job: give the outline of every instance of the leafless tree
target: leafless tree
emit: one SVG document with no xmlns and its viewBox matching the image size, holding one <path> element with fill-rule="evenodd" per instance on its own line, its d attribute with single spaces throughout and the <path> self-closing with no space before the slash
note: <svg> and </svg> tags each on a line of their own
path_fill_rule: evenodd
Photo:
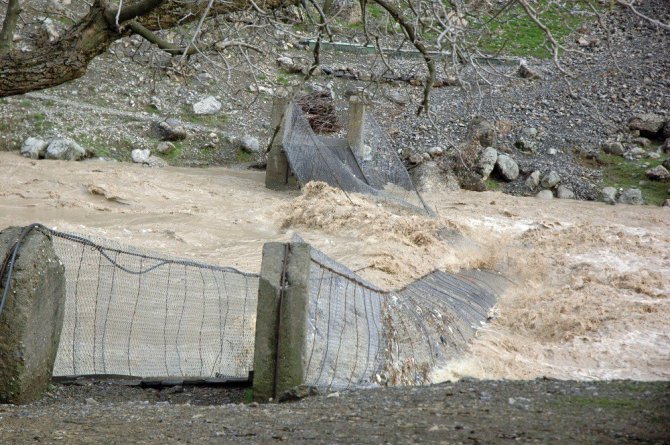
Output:
<svg viewBox="0 0 670 445">
<path fill-rule="evenodd" d="M 262 41 L 278 30 L 285 34 L 292 34 L 291 21 L 311 21 L 314 41 L 337 38 L 333 30 L 342 17 L 342 2 L 307 0 L 96 0 L 84 4 L 80 14 L 73 10 L 50 13 L 63 15 L 68 27 L 55 38 L 42 41 L 28 52 L 14 45 L 15 36 L 28 28 L 21 23 L 22 9 L 36 11 L 45 5 L 38 0 L 5 0 L 0 5 L 0 14 L 4 13 L 0 38 L 0 98 L 55 86 L 82 76 L 93 59 L 107 51 L 115 40 L 135 34 L 182 63 L 195 54 L 224 70 L 229 62 L 222 54 L 234 50 L 238 58 L 246 59 L 252 67 L 248 51 L 264 51 Z M 418 112 L 427 111 L 430 92 L 441 76 L 458 78 L 463 66 L 474 66 L 480 74 L 491 68 L 485 62 L 491 55 L 491 48 L 484 44 L 487 38 L 496 32 L 496 22 L 513 8 L 526 15 L 544 34 L 546 47 L 560 70 L 559 53 L 565 49 L 544 20 L 546 9 L 551 8 L 553 14 L 573 14 L 576 10 L 595 11 L 596 0 L 359 0 L 363 32 L 368 43 L 377 49 L 382 63 L 391 71 L 385 57 L 383 45 L 410 46 L 420 53 L 424 67 L 414 80 L 423 85 L 423 97 Z M 619 5 L 644 18 L 652 26 L 668 30 L 668 25 L 639 12 L 634 0 L 613 0 Z M 315 74 L 318 63 L 312 63 L 308 73 Z M 293 10 L 293 17 L 286 13 L 287 8 Z"/>
</svg>

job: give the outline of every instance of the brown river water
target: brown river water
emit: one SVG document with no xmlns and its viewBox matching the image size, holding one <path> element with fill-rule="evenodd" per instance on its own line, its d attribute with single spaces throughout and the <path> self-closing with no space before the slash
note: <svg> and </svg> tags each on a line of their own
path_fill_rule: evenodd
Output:
<svg viewBox="0 0 670 445">
<path fill-rule="evenodd" d="M 252 272 L 259 271 L 262 246 L 267 241 L 287 241 L 296 233 L 321 250 L 378 285 L 389 288 L 399 287 L 437 268 L 452 271 L 476 266 L 500 271 L 513 282 L 492 312 L 493 321 L 480 330 L 466 355 L 433 373 L 433 381 L 452 380 L 460 377 L 526 379 L 544 376 L 580 380 L 611 379 L 670 380 L 670 208 L 617 205 L 567 200 L 543 201 L 491 192 L 454 192 L 428 193 L 423 197 L 439 213 L 437 219 L 421 216 L 355 195 L 349 197 L 323 184 L 310 184 L 301 192 L 278 192 L 265 189 L 263 172 L 215 168 L 204 169 L 172 168 L 153 169 L 133 164 L 96 161 L 74 162 L 28 160 L 10 152 L 0 152 L 0 228 L 39 222 L 58 230 L 111 239 L 134 246 Z"/>
</svg>

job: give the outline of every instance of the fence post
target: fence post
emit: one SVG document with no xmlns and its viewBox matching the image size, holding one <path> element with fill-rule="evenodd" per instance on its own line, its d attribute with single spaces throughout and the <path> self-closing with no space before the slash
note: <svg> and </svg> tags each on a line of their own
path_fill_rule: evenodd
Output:
<svg viewBox="0 0 670 445">
<path fill-rule="evenodd" d="M 264 244 L 259 284 L 255 339 L 253 388 L 254 400 L 265 401 L 275 396 L 277 358 L 279 313 L 282 288 L 282 276 L 287 260 L 288 248 L 287 244 L 274 242 Z"/>
<path fill-rule="evenodd" d="M 365 104 L 363 98 L 357 95 L 350 96 L 349 104 L 348 125 L 347 140 L 350 148 L 355 155 L 360 160 L 366 160 L 370 158 L 371 152 L 371 148 L 365 144 L 365 139 L 364 135 L 365 127 Z"/>
<path fill-rule="evenodd" d="M 65 282 L 64 267 L 54 250 L 50 235 L 42 228 L 31 226 L 25 228 L 11 227 L 0 232 L 0 300 L 6 295 L 4 307 L 0 313 L 0 403 L 29 403 L 40 398 L 51 379 L 62 328 L 65 302 Z M 16 242 L 20 242 L 16 257 L 12 254 Z M 12 273 L 7 284 L 10 268 Z"/>
<path fill-rule="evenodd" d="M 267 156 L 267 161 L 265 183 L 266 187 L 270 189 L 278 190 L 298 188 L 298 184 L 290 169 L 283 145 L 283 141 L 285 133 L 288 129 L 286 123 L 290 121 L 292 110 L 287 96 L 283 95 L 274 96 L 273 102 L 271 127 L 273 131 L 277 130 L 276 134 L 274 134 L 272 144 Z"/>
<path fill-rule="evenodd" d="M 310 284 L 311 246 L 306 243 L 289 243 L 288 248 L 288 258 L 286 270 L 286 286 L 280 303 L 276 382 L 275 395 L 277 396 L 294 387 L 303 384 L 305 376 L 308 309 L 309 304 Z"/>
</svg>

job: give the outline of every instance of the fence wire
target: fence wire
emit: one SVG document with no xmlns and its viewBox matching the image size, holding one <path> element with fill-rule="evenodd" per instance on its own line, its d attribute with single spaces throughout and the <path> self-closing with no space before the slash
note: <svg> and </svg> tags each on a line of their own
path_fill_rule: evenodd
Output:
<svg viewBox="0 0 670 445">
<path fill-rule="evenodd" d="M 310 294 L 305 355 L 308 359 L 304 371 L 306 384 L 335 390 L 381 384 L 395 385 L 420 384 L 428 382 L 430 371 L 461 355 L 476 331 L 488 318 L 489 311 L 496 301 L 496 295 L 504 289 L 507 281 L 498 274 L 476 270 L 455 274 L 435 271 L 399 290 L 383 291 L 313 248 L 310 272 Z"/>
<path fill-rule="evenodd" d="M 152 253 L 106 240 L 96 240 L 51 230 L 55 250 L 65 266 L 66 282 L 65 318 L 54 370 L 54 376 L 106 374 L 145 377 L 182 377 L 211 379 L 246 378 L 252 368 L 258 281 L 258 276 L 235 270 Z"/>
<path fill-rule="evenodd" d="M 370 148 L 370 157 L 361 158 L 349 148 L 345 141 L 338 141 L 331 138 L 321 138 L 315 134 L 301 109 L 292 102 L 286 111 L 284 124 L 285 128 L 282 144 L 292 171 L 302 184 L 312 181 L 322 181 L 348 192 L 364 193 L 403 206 L 419 209 L 432 215 L 433 211 L 427 206 L 413 184 L 407 171 L 395 152 L 385 133 L 369 112 L 364 116 L 364 141 Z"/>
</svg>

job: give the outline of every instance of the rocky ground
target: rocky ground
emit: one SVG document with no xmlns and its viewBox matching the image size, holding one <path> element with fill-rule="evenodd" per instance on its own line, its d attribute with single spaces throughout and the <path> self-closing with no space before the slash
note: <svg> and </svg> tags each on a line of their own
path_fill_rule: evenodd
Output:
<svg viewBox="0 0 670 445">
<path fill-rule="evenodd" d="M 670 386 L 666 383 L 649 383 L 625 381 L 585 382 L 542 380 L 520 382 L 464 380 L 454 383 L 407 389 L 381 389 L 325 394 L 292 403 L 261 405 L 243 402 L 247 390 L 180 386 L 155 389 L 123 385 L 118 382 L 86 380 L 65 386 L 53 384 L 50 394 L 42 401 L 27 407 L 0 405 L 0 435 L 7 444 L 29 443 L 268 443 L 273 442 L 306 443 L 435 443 L 466 444 L 519 442 L 523 443 L 670 444 Z"/>
</svg>

